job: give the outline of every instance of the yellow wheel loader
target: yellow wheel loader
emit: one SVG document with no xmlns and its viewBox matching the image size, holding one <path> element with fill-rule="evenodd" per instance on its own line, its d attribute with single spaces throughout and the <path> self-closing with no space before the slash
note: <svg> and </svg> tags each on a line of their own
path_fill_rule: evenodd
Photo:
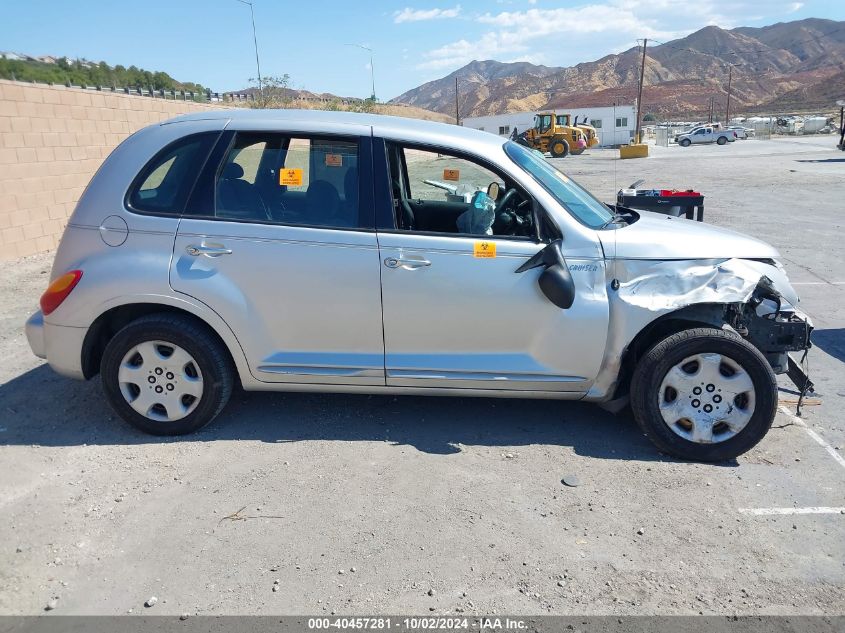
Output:
<svg viewBox="0 0 845 633">
<path fill-rule="evenodd" d="M 576 126 L 570 124 L 571 118 L 569 114 L 557 114 L 553 112 L 542 112 L 536 114 L 534 118 L 534 126 L 516 137 L 516 141 L 526 146 L 544 153 L 550 153 L 552 157 L 559 158 L 565 157 L 571 153 L 576 155 L 582 153 L 587 148 L 598 144 L 595 128 L 586 125 Z"/>
</svg>

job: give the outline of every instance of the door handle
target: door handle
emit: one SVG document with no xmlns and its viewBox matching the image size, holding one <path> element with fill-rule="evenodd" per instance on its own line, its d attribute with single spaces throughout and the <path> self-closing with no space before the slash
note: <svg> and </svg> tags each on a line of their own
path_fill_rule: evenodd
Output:
<svg viewBox="0 0 845 633">
<path fill-rule="evenodd" d="M 384 266 L 392 269 L 399 268 L 414 269 L 431 266 L 431 262 L 424 259 L 410 259 L 389 257 L 384 260 Z"/>
<path fill-rule="evenodd" d="M 189 255 L 197 257 L 196 256 L 204 255 L 208 257 L 218 257 L 222 255 L 227 255 L 232 253 L 232 250 L 221 246 L 193 245 L 186 246 L 186 251 Z"/>
</svg>

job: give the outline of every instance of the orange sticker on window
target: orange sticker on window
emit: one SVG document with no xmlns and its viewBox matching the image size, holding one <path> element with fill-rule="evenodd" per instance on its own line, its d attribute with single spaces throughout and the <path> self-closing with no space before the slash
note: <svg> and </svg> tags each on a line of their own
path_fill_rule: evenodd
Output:
<svg viewBox="0 0 845 633">
<path fill-rule="evenodd" d="M 493 242 L 482 241 L 474 243 L 474 258 L 496 258 L 496 244 Z"/>
<path fill-rule="evenodd" d="M 444 169 L 443 174 L 443 179 L 447 181 L 459 181 L 460 177 L 460 170 L 456 169 Z"/>
<path fill-rule="evenodd" d="M 279 171 L 279 184 L 289 186 L 301 186 L 303 182 L 303 170 L 298 168 L 286 168 Z"/>
<path fill-rule="evenodd" d="M 332 167 L 342 167 L 342 154 L 325 154 L 325 165 Z"/>
</svg>

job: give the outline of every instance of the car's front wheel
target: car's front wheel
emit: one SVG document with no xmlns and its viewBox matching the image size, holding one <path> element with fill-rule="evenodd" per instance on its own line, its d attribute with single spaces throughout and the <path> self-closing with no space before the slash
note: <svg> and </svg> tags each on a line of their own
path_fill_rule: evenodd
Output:
<svg viewBox="0 0 845 633">
<path fill-rule="evenodd" d="M 229 399 L 233 385 L 233 372 L 230 359 L 225 349 L 203 324 L 186 316 L 169 314 L 154 314 L 137 319 L 120 330 L 107 344 L 101 362 L 101 379 L 106 396 L 114 410 L 126 421 L 145 432 L 157 435 L 178 435 L 192 432 L 204 426 L 217 416 Z"/>
<path fill-rule="evenodd" d="M 679 144 L 683 147 L 688 147 L 691 145 L 691 141 L 688 139 L 682 139 Z"/>
<path fill-rule="evenodd" d="M 753 448 L 767 433 L 775 416 L 777 403 L 777 383 L 771 367 L 760 351 L 733 332 L 708 328 L 696 328 L 671 335 L 654 345 L 639 362 L 632 378 L 630 399 L 635 419 L 643 432 L 661 451 L 685 459 L 700 461 L 720 461 L 736 457 Z"/>
</svg>

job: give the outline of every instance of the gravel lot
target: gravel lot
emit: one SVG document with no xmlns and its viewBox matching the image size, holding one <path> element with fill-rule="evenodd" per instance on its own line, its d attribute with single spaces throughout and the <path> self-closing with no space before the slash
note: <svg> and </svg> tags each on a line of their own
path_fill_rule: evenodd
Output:
<svg viewBox="0 0 845 633">
<path fill-rule="evenodd" d="M 805 409 L 806 428 L 782 412 L 764 443 L 735 462 L 708 466 L 678 462 L 659 455 L 629 420 L 584 404 L 537 401 L 329 395 L 236 393 L 223 415 L 199 434 L 177 440 L 150 438 L 127 427 L 106 408 L 98 381 L 80 384 L 57 376 L 30 353 L 21 329 L 45 286 L 52 255 L 31 257 L 4 266 L 0 307 L 0 492 L 0 614 L 37 614 L 55 599 L 55 614 L 364 614 L 368 613 L 653 614 L 831 614 L 845 612 L 845 514 L 752 515 L 739 509 L 845 507 L 845 365 L 845 283 L 842 219 L 845 163 L 832 137 L 737 142 L 725 147 L 654 148 L 649 160 L 616 161 L 617 152 L 596 150 L 555 162 L 605 200 L 613 200 L 617 189 L 643 177 L 647 186 L 693 187 L 706 194 L 706 221 L 743 230 L 776 244 L 818 329 L 810 366 L 822 403 Z M 579 487 L 562 486 L 564 475 L 578 475 Z M 795 396 L 783 391 L 786 407 Z"/>
</svg>

